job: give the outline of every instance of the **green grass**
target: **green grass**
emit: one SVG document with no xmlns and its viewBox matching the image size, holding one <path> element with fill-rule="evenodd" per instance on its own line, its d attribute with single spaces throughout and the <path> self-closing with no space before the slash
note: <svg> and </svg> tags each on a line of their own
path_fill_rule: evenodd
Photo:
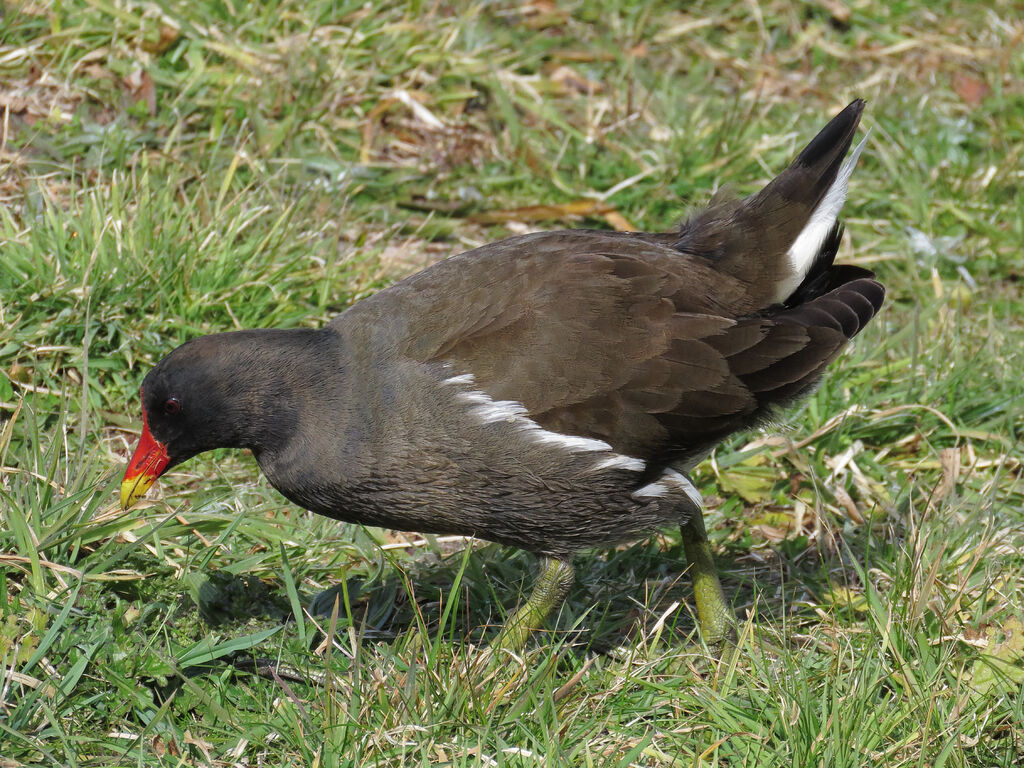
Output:
<svg viewBox="0 0 1024 768">
<path fill-rule="evenodd" d="M 1024 196 L 1024 61 L 1020 15 L 1014 2 L 849 2 L 846 22 L 813 2 L 724 3 L 564 3 L 160 2 L 7 3 L 0 30 L 0 765 L 122 766 L 557 766 L 1013 766 L 1024 757 L 1024 487 L 1019 456 L 1024 417 Z M 578 582 L 556 622 L 515 662 L 492 674 L 474 667 L 479 645 L 533 581 L 533 558 L 509 549 L 339 525 L 289 506 L 241 453 L 206 454 L 175 470 L 130 514 L 117 509 L 117 482 L 139 426 L 138 385 L 149 366 L 187 337 L 239 327 L 314 326 L 420 265 L 523 228 L 480 223 L 482 213 L 599 199 L 640 228 L 667 228 L 724 184 L 746 194 L 777 172 L 833 113 L 855 96 L 867 97 L 871 138 L 851 188 L 842 260 L 874 267 L 889 290 L 885 309 L 780 430 L 736 437 L 696 472 L 725 583 L 743 623 L 742 651 L 728 668 L 710 663 L 693 630 L 692 597 L 676 532 L 578 558 Z M 227 662 L 249 652 L 327 676 L 326 685 L 253 677 Z M 335 623 L 302 613 L 310 595 L 341 582 L 347 598 Z M 556 214 L 529 227 L 611 226 L 615 217 L 566 218 Z"/>
</svg>

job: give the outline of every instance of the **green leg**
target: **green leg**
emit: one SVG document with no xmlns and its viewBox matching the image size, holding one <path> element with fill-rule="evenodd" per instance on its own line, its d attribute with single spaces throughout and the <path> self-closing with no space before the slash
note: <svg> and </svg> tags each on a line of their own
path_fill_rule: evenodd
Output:
<svg viewBox="0 0 1024 768">
<path fill-rule="evenodd" d="M 542 556 L 540 560 L 540 572 L 533 591 L 527 601 L 508 619 L 497 638 L 491 644 L 492 650 L 504 650 L 519 651 L 524 647 L 531 633 L 540 628 L 546 618 L 561 605 L 574 581 L 574 571 L 571 561 L 551 556 Z"/>
<path fill-rule="evenodd" d="M 702 514 L 697 512 L 681 527 L 683 548 L 690 567 L 701 633 L 708 644 L 712 645 L 727 641 L 734 644 L 736 640 L 735 618 L 725 597 L 716 572 Z"/>
</svg>

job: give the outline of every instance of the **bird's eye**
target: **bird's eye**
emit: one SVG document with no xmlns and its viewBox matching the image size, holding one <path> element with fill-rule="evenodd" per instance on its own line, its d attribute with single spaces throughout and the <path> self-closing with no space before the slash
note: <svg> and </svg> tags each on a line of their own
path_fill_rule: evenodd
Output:
<svg viewBox="0 0 1024 768">
<path fill-rule="evenodd" d="M 164 401 L 163 406 L 163 411 L 165 415 L 171 416 L 179 414 L 181 410 L 181 405 L 178 399 L 171 397 Z"/>
</svg>

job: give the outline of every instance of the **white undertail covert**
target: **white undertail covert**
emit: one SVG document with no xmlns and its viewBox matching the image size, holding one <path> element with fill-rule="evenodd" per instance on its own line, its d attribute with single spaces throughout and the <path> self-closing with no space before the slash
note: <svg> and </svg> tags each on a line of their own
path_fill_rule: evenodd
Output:
<svg viewBox="0 0 1024 768">
<path fill-rule="evenodd" d="M 809 221 L 790 247 L 787 254 L 792 270 L 790 276 L 782 280 L 777 289 L 775 301 L 781 303 L 792 294 L 805 278 L 826 239 L 834 227 L 847 196 L 849 180 L 867 140 L 870 130 L 843 163 L 834 181 L 812 214 Z"/>
</svg>

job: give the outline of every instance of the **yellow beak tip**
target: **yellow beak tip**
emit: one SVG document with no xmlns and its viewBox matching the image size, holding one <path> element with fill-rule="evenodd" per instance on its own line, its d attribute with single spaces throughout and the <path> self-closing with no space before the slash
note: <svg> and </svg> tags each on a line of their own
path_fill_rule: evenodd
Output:
<svg viewBox="0 0 1024 768">
<path fill-rule="evenodd" d="M 157 478 L 144 475 L 140 475 L 136 477 L 122 482 L 120 492 L 120 501 L 123 512 L 129 510 L 148 490 Z"/>
</svg>

